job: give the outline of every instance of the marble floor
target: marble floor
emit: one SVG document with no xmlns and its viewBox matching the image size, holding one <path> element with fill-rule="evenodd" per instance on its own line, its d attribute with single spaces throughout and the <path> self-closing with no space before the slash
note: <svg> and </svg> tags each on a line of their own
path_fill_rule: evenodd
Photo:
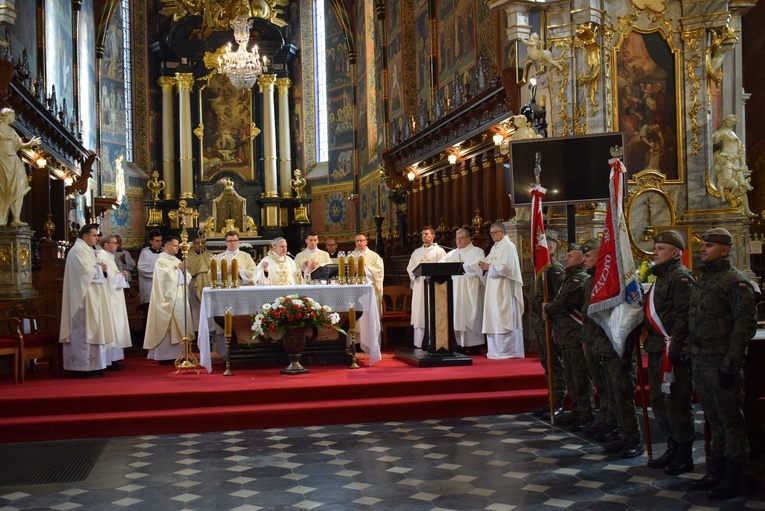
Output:
<svg viewBox="0 0 765 511">
<path fill-rule="evenodd" d="M 696 473 L 672 477 L 646 467 L 646 456 L 628 459 L 603 454 L 599 445 L 527 414 L 450 419 L 221 432 L 213 433 L 112 438 L 87 480 L 72 484 L 10 488 L 0 488 L 0 511 L 39 510 L 215 511 L 308 510 L 434 511 L 439 510 L 653 510 L 765 510 L 765 497 L 750 480 L 745 495 L 726 501 L 709 501 L 703 492 L 686 492 L 689 480 L 703 476 L 703 446 L 696 442 Z M 654 452 L 662 452 L 664 445 L 654 445 Z"/>
</svg>

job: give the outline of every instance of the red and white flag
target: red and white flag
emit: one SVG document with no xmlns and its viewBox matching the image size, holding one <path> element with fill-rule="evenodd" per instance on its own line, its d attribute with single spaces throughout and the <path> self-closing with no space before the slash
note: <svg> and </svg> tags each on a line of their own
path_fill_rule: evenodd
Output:
<svg viewBox="0 0 765 511">
<path fill-rule="evenodd" d="M 598 257 L 588 314 L 597 323 L 604 329 L 619 356 L 623 355 L 626 338 L 634 328 L 642 322 L 644 314 L 642 291 L 638 278 L 630 245 L 623 208 L 626 168 L 617 157 L 608 161 L 611 167 L 610 180 L 610 195 L 600 251 Z"/>
<path fill-rule="evenodd" d="M 551 266 L 551 261 L 546 238 L 542 208 L 542 197 L 546 194 L 546 189 L 538 185 L 531 191 L 532 207 L 531 223 L 532 255 L 533 265 L 535 269 L 536 279 Z"/>
</svg>

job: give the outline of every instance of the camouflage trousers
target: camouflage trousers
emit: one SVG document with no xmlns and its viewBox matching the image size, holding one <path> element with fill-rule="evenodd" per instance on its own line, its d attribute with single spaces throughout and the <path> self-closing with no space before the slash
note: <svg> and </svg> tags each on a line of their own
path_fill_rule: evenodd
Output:
<svg viewBox="0 0 765 511">
<path fill-rule="evenodd" d="M 552 363 L 553 379 L 553 391 L 554 403 L 556 407 L 562 406 L 565 398 L 566 385 L 564 375 L 564 367 L 560 349 L 553 339 L 551 342 Z M 542 330 L 535 329 L 536 339 L 536 346 L 542 367 L 543 366 L 546 379 L 549 381 L 547 361 L 546 336 L 544 326 L 542 322 Z"/>
<path fill-rule="evenodd" d="M 590 347 L 585 343 L 584 349 L 589 371 L 591 376 L 592 382 L 597 392 L 600 412 L 600 420 L 615 426 L 617 424 L 615 415 L 609 411 L 608 402 L 608 393 L 606 389 L 606 380 L 604 367 L 595 360 L 591 353 Z"/>
<path fill-rule="evenodd" d="M 727 459 L 740 463 L 748 462 L 749 448 L 746 430 L 745 419 L 742 408 L 744 396 L 744 373 L 740 367 L 734 375 L 734 383 L 726 389 L 720 388 L 718 372 L 723 361 L 724 355 L 703 356 L 697 355 L 692 358 L 693 379 L 696 390 L 705 418 L 709 423 L 711 431 L 711 456 L 723 456 Z"/>
<path fill-rule="evenodd" d="M 642 441 L 642 436 L 635 408 L 635 361 L 634 344 L 628 341 L 625 346 L 625 354 L 621 357 L 603 357 L 606 380 L 606 385 L 609 396 L 609 410 L 614 412 L 619 426 L 622 430 L 622 436 L 630 442 Z"/>
<path fill-rule="evenodd" d="M 581 418 L 587 420 L 594 420 L 594 397 L 591 377 L 588 370 L 586 358 L 583 349 L 582 343 L 560 347 L 563 360 L 565 380 L 572 403 L 571 412 Z"/>
<path fill-rule="evenodd" d="M 674 365 L 675 382 L 671 383 L 670 394 L 662 393 L 661 388 L 661 368 L 662 352 L 648 352 L 648 384 L 650 388 L 650 402 L 657 422 L 664 436 L 679 442 L 693 441 L 696 434 L 694 424 L 691 398 L 693 391 L 693 384 L 690 361 Z"/>
</svg>

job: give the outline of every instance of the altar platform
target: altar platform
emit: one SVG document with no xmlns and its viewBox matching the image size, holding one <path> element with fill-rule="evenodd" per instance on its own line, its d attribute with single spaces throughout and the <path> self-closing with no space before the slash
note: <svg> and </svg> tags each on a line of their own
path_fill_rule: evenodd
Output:
<svg viewBox="0 0 765 511">
<path fill-rule="evenodd" d="M 280 375 L 279 368 L 259 369 L 234 369 L 234 376 L 223 376 L 223 365 L 216 361 L 210 374 L 200 366 L 200 372 L 186 371 L 175 375 L 173 366 L 161 366 L 144 358 L 145 352 L 138 350 L 136 356 L 125 360 L 126 369 L 94 380 L 55 376 L 46 369 L 29 374 L 25 384 L 14 385 L 9 375 L 0 375 L 0 439 L 7 442 L 233 430 L 471 416 L 526 412 L 544 403 L 546 395 L 544 374 L 537 358 L 497 361 L 475 356 L 473 366 L 417 368 L 394 358 L 392 350 L 383 352 L 380 360 L 370 367 L 368 355 L 360 354 L 359 369 L 349 369 L 347 365 L 310 366 L 310 374 L 296 376 Z"/>
</svg>

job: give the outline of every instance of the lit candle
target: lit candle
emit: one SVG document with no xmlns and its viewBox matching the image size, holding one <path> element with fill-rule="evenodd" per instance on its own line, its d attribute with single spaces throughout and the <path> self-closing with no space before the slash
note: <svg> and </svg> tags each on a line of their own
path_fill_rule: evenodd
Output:
<svg viewBox="0 0 765 511">
<path fill-rule="evenodd" d="M 238 260 L 239 259 L 235 258 L 231 260 L 231 266 L 232 280 L 237 280 L 238 278 L 239 266 Z"/>
<path fill-rule="evenodd" d="M 349 332 L 355 332 L 356 330 L 356 316 L 355 307 L 351 306 L 348 313 L 349 315 Z"/>
<path fill-rule="evenodd" d="M 338 277 L 341 281 L 344 279 L 345 275 L 345 257 L 338 257 Z"/>
<path fill-rule="evenodd" d="M 210 274 L 213 285 L 214 287 L 216 283 L 218 278 L 217 265 L 217 261 L 213 256 L 210 261 Z"/>
<path fill-rule="evenodd" d="M 225 287 L 228 281 L 227 269 L 227 262 L 225 259 L 221 259 L 220 263 L 221 275 L 222 286 L 224 286 Z"/>
<path fill-rule="evenodd" d="M 228 309 L 225 314 L 224 329 L 225 333 L 225 337 L 231 337 L 232 335 L 232 314 L 230 309 Z"/>
<path fill-rule="evenodd" d="M 353 283 L 353 280 L 355 276 L 356 270 L 355 258 L 349 256 L 348 259 L 348 278 L 350 283 Z"/>
<path fill-rule="evenodd" d="M 365 282 L 365 265 L 364 258 L 363 256 L 359 256 L 357 265 L 358 269 L 358 273 L 360 280 L 362 284 Z"/>
</svg>

